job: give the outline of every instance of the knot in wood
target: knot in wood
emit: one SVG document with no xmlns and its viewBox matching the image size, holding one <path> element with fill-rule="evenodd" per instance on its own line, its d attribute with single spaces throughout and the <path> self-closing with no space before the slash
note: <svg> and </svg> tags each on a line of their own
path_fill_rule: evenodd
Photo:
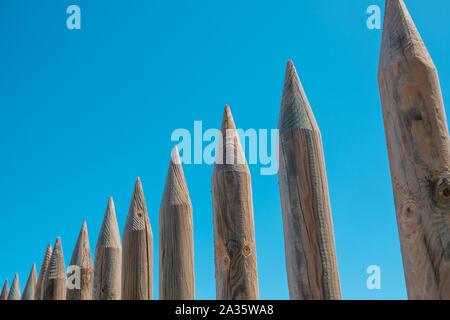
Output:
<svg viewBox="0 0 450 320">
<path fill-rule="evenodd" d="M 251 254 L 251 250 L 249 245 L 247 244 L 246 243 L 243 247 L 242 252 L 242 254 L 246 257 L 250 255 Z"/>
<path fill-rule="evenodd" d="M 437 180 L 434 187 L 433 194 L 433 199 L 437 207 L 441 208 L 442 209 L 450 209 L 450 174 L 445 174 L 444 176 L 438 179 Z"/>
</svg>

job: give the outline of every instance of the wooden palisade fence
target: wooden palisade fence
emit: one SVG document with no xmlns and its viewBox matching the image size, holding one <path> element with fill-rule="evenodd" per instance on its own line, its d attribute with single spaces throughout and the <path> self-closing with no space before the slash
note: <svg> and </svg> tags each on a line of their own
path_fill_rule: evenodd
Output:
<svg viewBox="0 0 450 320">
<path fill-rule="evenodd" d="M 450 299 L 450 142 L 447 123 L 437 71 L 413 22 L 402 0 L 386 0 L 385 16 L 378 76 L 392 181 L 407 289 L 409 299 Z M 321 134 L 293 63 L 289 60 L 286 71 L 279 120 L 279 186 L 285 242 L 286 262 L 290 299 L 341 299 L 333 226 Z M 141 182 L 138 177 L 135 184 L 121 242 L 113 199 L 109 198 L 96 246 L 94 264 L 92 265 L 86 221 L 82 225 L 69 265 L 79 267 L 79 287 L 74 288 L 67 285 L 73 274 L 66 275 L 61 239 L 57 238 L 54 247 L 47 246 L 38 277 L 34 263 L 21 298 L 17 273 L 10 288 L 6 279 L 1 292 L 0 300 L 120 300 L 148 300 L 153 298 L 153 237 Z M 251 176 L 230 109 L 225 106 L 211 182 L 216 290 L 216 299 L 259 299 Z M 172 152 L 159 212 L 159 285 L 160 299 L 195 299 L 193 224 L 193 210 L 177 147 Z"/>
</svg>

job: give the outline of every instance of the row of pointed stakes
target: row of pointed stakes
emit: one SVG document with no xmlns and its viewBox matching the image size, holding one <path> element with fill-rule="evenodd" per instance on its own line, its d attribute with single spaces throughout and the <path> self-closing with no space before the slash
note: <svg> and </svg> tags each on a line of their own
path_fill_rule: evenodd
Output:
<svg viewBox="0 0 450 320">
<path fill-rule="evenodd" d="M 379 81 L 402 250 L 408 295 L 411 299 L 450 299 L 450 261 L 441 258 L 450 255 L 449 219 L 450 205 L 450 177 L 448 171 L 450 160 L 450 145 L 444 107 L 436 69 L 402 0 L 387 0 L 380 61 Z M 280 136 L 279 171 L 279 185 L 282 208 L 289 292 L 292 299 L 340 299 L 341 295 L 321 137 L 319 129 L 293 64 L 290 60 L 287 67 L 278 127 Z M 81 289 L 67 289 L 61 239 L 57 238 L 53 249 L 48 245 L 38 279 L 33 265 L 22 299 L 152 299 L 153 274 L 153 238 L 141 184 L 138 178 L 135 186 L 121 243 L 113 202 L 110 197 L 96 248 L 93 270 L 85 222 L 82 227 L 70 264 L 79 266 L 81 271 Z M 247 164 L 221 164 L 216 162 L 211 180 L 212 188 L 216 290 L 217 299 L 259 299 L 254 230 L 251 178 Z M 173 149 L 159 214 L 160 242 L 160 299 L 194 299 L 194 269 L 192 207 L 177 149 Z M 218 153 L 226 157 L 230 144 L 235 159 L 245 159 L 230 109 L 226 106 L 223 118 Z M 0 300 L 21 298 L 17 273 L 10 289 L 6 280 L 1 295 Z M 423 181 L 429 181 L 432 172 L 434 180 L 433 188 L 425 188 Z M 224 133 L 230 130 L 236 134 L 230 137 Z"/>
<path fill-rule="evenodd" d="M 137 177 L 121 241 L 113 200 L 109 198 L 94 255 L 94 266 L 92 262 L 86 220 L 82 225 L 69 265 L 79 267 L 79 288 L 69 288 L 70 272 L 66 274 L 61 239 L 57 238 L 53 248 L 48 244 L 38 277 L 36 277 L 36 267 L 34 263 L 21 299 L 26 300 L 144 300 L 153 299 L 153 237 L 141 181 Z M 220 162 L 217 157 L 212 176 L 213 223 L 214 227 L 216 294 L 218 299 L 259 299 L 251 179 L 250 173 L 229 106 L 225 106 L 221 128 L 221 133 L 216 154 L 221 155 Z M 177 147 L 173 147 L 159 212 L 160 244 L 160 299 L 171 299 L 190 300 L 195 298 L 192 206 Z M 287 139 L 284 135 L 287 126 L 297 126 L 303 130 L 319 132 L 302 87 L 293 63 L 289 61 L 287 66 L 280 119 L 280 135 L 282 139 Z M 340 298 L 340 292 L 334 246 L 334 238 L 324 240 L 328 246 L 328 257 L 321 257 L 320 268 L 329 272 L 329 290 L 320 284 L 317 292 L 309 293 L 310 297 Z M 7 279 L 0 299 L 20 300 L 19 280 L 16 273 L 9 295 Z M 330 212 L 318 213 L 323 224 L 329 226 Z M 235 163 L 222 162 L 229 157 L 229 152 L 233 153 Z M 323 164 L 323 154 L 317 160 L 319 169 Z M 288 121 L 293 112 L 298 121 Z M 328 207 L 328 193 L 322 206 Z M 319 181 L 313 188 L 324 189 Z M 290 260 L 289 245 L 287 241 L 287 258 Z M 327 259 L 331 269 L 324 265 Z M 286 235 L 293 239 L 297 234 Z M 332 230 L 324 228 L 328 234 Z M 298 275 L 305 273 L 299 270 Z"/>
</svg>

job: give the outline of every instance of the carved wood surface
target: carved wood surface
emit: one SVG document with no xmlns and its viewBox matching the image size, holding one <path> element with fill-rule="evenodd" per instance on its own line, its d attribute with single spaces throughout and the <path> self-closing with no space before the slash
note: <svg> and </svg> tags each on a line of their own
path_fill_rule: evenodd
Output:
<svg viewBox="0 0 450 320">
<path fill-rule="evenodd" d="M 113 199 L 110 196 L 95 250 L 93 300 L 121 300 L 121 289 L 122 257 L 122 249 L 119 230 L 116 215 Z"/>
<path fill-rule="evenodd" d="M 151 300 L 153 297 L 153 236 L 149 221 L 144 195 L 140 179 L 138 178 L 136 182 L 123 234 L 122 253 L 122 300 Z"/>
<path fill-rule="evenodd" d="M 321 135 L 315 119 L 293 64 L 290 60 L 287 67 L 279 123 L 280 144 L 279 149 L 279 186 L 281 199 L 285 242 L 286 263 L 290 298 L 294 300 L 317 299 L 341 299 L 340 286 L 335 247 L 333 227 Z"/>
<path fill-rule="evenodd" d="M 51 258 L 46 271 L 42 285 L 42 292 L 41 294 L 42 300 L 66 300 L 66 275 L 64 259 L 60 236 L 55 241 L 54 247 Z"/>
<path fill-rule="evenodd" d="M 408 295 L 409 299 L 450 299 L 450 143 L 446 118 L 437 70 L 402 0 L 387 0 L 386 7 L 379 70 L 379 84 L 387 144 L 400 240 Z"/>
<path fill-rule="evenodd" d="M 224 112 L 220 139 L 218 145 L 212 179 L 213 222 L 214 228 L 215 262 L 216 294 L 217 299 L 232 300 L 248 300 L 259 299 L 258 278 L 255 240 L 251 178 L 250 174 L 231 113 L 230 108 L 226 106 Z"/>
</svg>

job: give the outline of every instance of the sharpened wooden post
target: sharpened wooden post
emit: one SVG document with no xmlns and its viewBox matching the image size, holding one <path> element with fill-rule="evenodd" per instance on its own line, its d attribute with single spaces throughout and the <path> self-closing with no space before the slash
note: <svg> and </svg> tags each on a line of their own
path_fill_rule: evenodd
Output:
<svg viewBox="0 0 450 320">
<path fill-rule="evenodd" d="M 7 300 L 20 300 L 21 298 L 21 297 L 18 274 L 16 273 L 12 284 L 11 286 Z"/>
<path fill-rule="evenodd" d="M 42 284 L 51 258 L 52 252 L 52 248 L 51 244 L 48 244 L 46 250 L 40 270 L 35 290 L 35 299 L 33 300 L 42 300 L 41 293 L 42 295 Z"/>
<path fill-rule="evenodd" d="M 121 288 L 122 256 L 122 250 L 120 236 L 113 199 L 110 196 L 108 203 L 95 250 L 93 299 L 98 300 L 121 300 Z"/>
<path fill-rule="evenodd" d="M 35 298 L 35 291 L 37 279 L 36 270 L 36 266 L 34 263 L 33 265 L 29 275 L 21 300 L 34 300 Z"/>
<path fill-rule="evenodd" d="M 334 240 L 334 236 L 321 134 L 293 64 L 290 60 L 287 65 L 278 127 L 279 131 L 279 187 L 281 199 L 285 242 L 286 266 L 287 270 L 290 298 L 294 300 L 318 299 L 341 299 L 341 294 Z"/>
<path fill-rule="evenodd" d="M 2 291 L 0 295 L 0 301 L 3 300 L 7 300 L 9 293 L 9 286 L 7 278 L 4 283 L 4 285 L 2 289 Z"/>
<path fill-rule="evenodd" d="M 46 271 L 42 285 L 42 295 L 41 293 L 42 300 L 66 300 L 66 277 L 65 266 L 62 247 L 61 243 L 61 239 L 62 238 L 58 237 L 55 242 L 54 247 L 51 258 Z"/>
<path fill-rule="evenodd" d="M 159 253 L 160 257 L 159 274 L 159 292 L 160 300 L 193 300 L 195 296 L 194 269 L 193 226 L 193 222 L 192 207 L 177 147 L 173 147 L 172 153 L 159 212 L 160 243 L 159 244 L 160 248 Z"/>
<path fill-rule="evenodd" d="M 378 76 L 389 159 L 400 241 L 408 295 L 408 299 L 450 299 L 450 143 L 446 117 L 437 70 L 402 0 L 386 0 L 386 6 Z"/>
<path fill-rule="evenodd" d="M 153 296 L 153 237 L 148 215 L 143 191 L 140 179 L 137 178 L 123 234 L 122 253 L 122 300 L 151 300 Z"/>
<path fill-rule="evenodd" d="M 216 296 L 218 300 L 250 300 L 259 299 L 258 278 L 255 240 L 251 178 L 249 170 L 230 109 L 227 105 L 224 112 L 221 128 L 221 133 L 217 149 L 215 163 L 212 176 L 212 190 L 215 260 Z"/>
<path fill-rule="evenodd" d="M 67 288 L 66 297 L 67 300 L 92 300 L 93 269 L 88 234 L 87 226 L 86 221 L 84 221 L 81 228 L 70 262 L 70 266 L 75 266 L 79 267 L 80 271 L 80 282 L 79 280 L 80 287 L 72 289 L 69 285 Z M 68 281 L 72 278 L 68 275 Z"/>
</svg>

